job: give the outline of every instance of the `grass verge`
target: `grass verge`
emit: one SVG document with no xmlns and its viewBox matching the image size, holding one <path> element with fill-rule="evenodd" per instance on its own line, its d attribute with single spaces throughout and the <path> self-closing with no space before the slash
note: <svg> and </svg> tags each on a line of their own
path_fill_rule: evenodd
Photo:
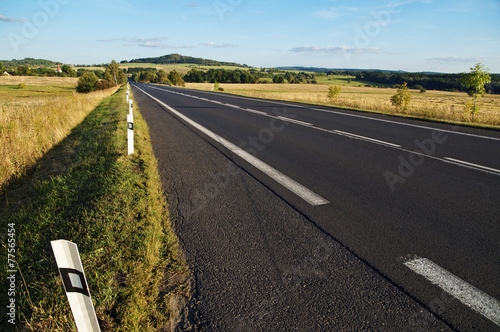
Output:
<svg viewBox="0 0 500 332">
<path fill-rule="evenodd" d="M 0 198 L 0 233 L 2 248 L 0 255 L 2 262 L 7 262 L 8 239 L 15 238 L 15 296 L 8 295 L 9 284 L 5 264 L 0 272 L 2 289 L 0 297 L 2 319 L 0 330 L 59 331 L 77 331 L 50 246 L 51 240 L 64 239 L 77 243 L 97 315 L 103 331 L 152 331 L 170 327 L 172 316 L 169 304 L 172 298 L 188 294 L 187 269 L 179 256 L 177 240 L 172 232 L 146 124 L 136 109 L 134 115 L 136 155 L 127 156 L 126 129 L 127 106 L 123 87 L 118 92 L 104 99 L 64 140 L 54 147 L 37 163 L 35 173 L 26 176 Z M 13 297 L 15 301 L 16 313 L 15 326 L 6 321 L 6 306 Z M 12 237 L 8 235 L 9 224 L 14 225 L 15 233 Z"/>
</svg>

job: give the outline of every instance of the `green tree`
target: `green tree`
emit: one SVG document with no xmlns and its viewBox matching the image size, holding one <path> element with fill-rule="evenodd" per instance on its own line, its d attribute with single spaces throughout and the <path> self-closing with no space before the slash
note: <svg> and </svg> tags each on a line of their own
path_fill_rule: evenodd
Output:
<svg viewBox="0 0 500 332">
<path fill-rule="evenodd" d="M 340 94 L 341 92 L 341 86 L 339 85 L 333 85 L 329 87 L 328 92 L 328 97 L 332 103 Z"/>
<path fill-rule="evenodd" d="M 104 79 L 115 83 L 115 85 L 126 83 L 127 79 L 127 78 L 124 72 L 120 68 L 118 63 L 114 60 L 112 60 L 112 61 L 109 65 L 108 63 L 106 70 L 105 69 Z"/>
<path fill-rule="evenodd" d="M 273 83 L 280 84 L 281 84 L 285 83 L 285 79 L 283 75 L 274 75 L 273 79 Z"/>
<path fill-rule="evenodd" d="M 30 74 L 30 70 L 28 66 L 26 65 L 22 65 L 17 67 L 17 71 L 16 71 L 18 76 L 29 76 Z"/>
<path fill-rule="evenodd" d="M 156 73 L 156 83 L 160 83 L 162 84 L 169 83 L 168 74 L 165 70 L 161 69 Z"/>
<path fill-rule="evenodd" d="M 411 92 L 410 92 L 406 82 L 405 82 L 401 85 L 400 85 L 395 95 L 391 96 L 391 102 L 398 110 L 402 110 L 403 112 L 407 111 L 411 100 Z"/>
<path fill-rule="evenodd" d="M 169 73 L 168 78 L 172 83 L 173 85 L 178 86 L 185 86 L 185 82 L 180 75 L 176 70 L 174 70 Z"/>
<path fill-rule="evenodd" d="M 0 75 L 2 75 L 5 71 L 6 69 L 3 63 L 0 63 Z"/>
<path fill-rule="evenodd" d="M 68 77 L 77 77 L 77 73 L 71 66 L 67 65 L 63 65 L 61 68 L 62 72 L 67 74 Z"/>
<path fill-rule="evenodd" d="M 466 87 L 469 94 L 473 99 L 473 104 L 472 101 L 466 103 L 466 108 L 471 116 L 471 120 L 474 121 L 474 116 L 478 113 L 479 109 L 478 103 L 480 99 L 486 92 L 484 88 L 485 84 L 491 83 L 491 77 L 487 69 L 481 63 L 477 63 L 474 67 L 470 68 L 470 72 L 462 75 L 463 82 Z"/>
<path fill-rule="evenodd" d="M 77 88 L 76 87 L 77 92 L 82 93 L 88 93 L 94 91 L 96 88 L 96 84 L 99 80 L 99 78 L 92 72 L 88 72 L 84 74 L 79 78 Z"/>
</svg>

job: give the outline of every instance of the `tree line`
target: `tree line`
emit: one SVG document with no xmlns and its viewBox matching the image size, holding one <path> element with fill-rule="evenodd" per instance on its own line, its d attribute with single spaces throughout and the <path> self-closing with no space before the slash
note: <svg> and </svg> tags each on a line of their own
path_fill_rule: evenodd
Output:
<svg viewBox="0 0 500 332">
<path fill-rule="evenodd" d="M 357 80 L 369 81 L 370 82 L 385 84 L 393 86 L 404 84 L 406 82 L 410 88 L 411 87 L 420 86 L 428 90 L 458 91 L 469 92 L 470 89 L 465 85 L 463 80 L 464 74 L 441 74 L 394 72 L 372 71 L 360 71 L 353 74 Z M 500 75 L 491 75 L 491 83 L 485 84 L 485 89 L 488 93 L 495 94 L 500 94 Z"/>
</svg>

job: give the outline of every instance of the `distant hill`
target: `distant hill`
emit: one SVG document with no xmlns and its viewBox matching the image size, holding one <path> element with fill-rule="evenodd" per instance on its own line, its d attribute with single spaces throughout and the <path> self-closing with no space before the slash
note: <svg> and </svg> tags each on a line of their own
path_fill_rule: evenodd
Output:
<svg viewBox="0 0 500 332">
<path fill-rule="evenodd" d="M 56 65 L 58 63 L 52 61 L 43 59 L 25 58 L 26 59 L 18 60 L 0 60 L 0 64 L 1 63 L 7 68 L 13 67 L 17 67 L 23 65 L 27 65 L 30 67 L 51 67 Z"/>
<path fill-rule="evenodd" d="M 247 66 L 232 62 L 223 62 L 201 58 L 197 58 L 188 56 L 184 56 L 179 54 L 171 54 L 158 57 L 146 58 L 135 59 L 128 62 L 129 63 L 143 63 L 166 64 L 193 64 L 209 66 L 228 66 L 247 67 Z M 120 63 L 127 63 L 125 60 Z"/>
</svg>

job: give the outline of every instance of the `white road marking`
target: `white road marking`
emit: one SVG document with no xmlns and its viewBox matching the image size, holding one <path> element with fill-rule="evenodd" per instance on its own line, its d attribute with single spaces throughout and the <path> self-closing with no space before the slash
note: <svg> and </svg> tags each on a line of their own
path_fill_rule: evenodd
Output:
<svg viewBox="0 0 500 332">
<path fill-rule="evenodd" d="M 460 160 L 447 157 L 443 158 L 446 160 L 447 160 L 460 164 L 467 166 L 468 166 L 481 169 L 492 172 L 500 174 L 500 170 L 484 166 L 468 162 Z"/>
<path fill-rule="evenodd" d="M 294 180 L 285 175 L 259 159 L 230 142 L 192 120 L 160 100 L 154 97 L 143 90 L 137 87 L 141 91 L 167 109 L 178 117 L 182 119 L 186 122 L 225 147 L 249 163 L 263 172 L 286 188 L 294 193 L 313 206 L 328 204 L 328 201 Z"/>
<path fill-rule="evenodd" d="M 350 136 L 354 138 L 358 138 L 364 140 L 382 144 L 385 145 L 398 148 L 402 146 L 395 144 L 379 140 L 363 136 L 351 133 L 345 132 L 338 130 L 332 130 L 332 132 L 337 133 L 344 134 L 342 135 Z"/>
<path fill-rule="evenodd" d="M 264 112 L 256 110 L 250 109 L 241 108 L 242 110 L 253 113 L 257 114 L 264 115 L 268 116 L 268 114 Z"/>
<path fill-rule="evenodd" d="M 297 120 L 296 120 L 281 116 L 277 116 L 277 118 L 282 120 L 285 121 L 295 123 L 300 125 L 309 126 L 313 126 L 313 124 Z"/>
<path fill-rule="evenodd" d="M 496 324 L 500 326 L 500 302 L 492 297 L 447 271 L 428 259 L 416 257 L 416 258 L 406 262 L 403 264 L 416 273 L 423 276 L 433 284 L 438 286 L 446 292 L 454 297 L 470 308 L 478 312 Z"/>
</svg>

